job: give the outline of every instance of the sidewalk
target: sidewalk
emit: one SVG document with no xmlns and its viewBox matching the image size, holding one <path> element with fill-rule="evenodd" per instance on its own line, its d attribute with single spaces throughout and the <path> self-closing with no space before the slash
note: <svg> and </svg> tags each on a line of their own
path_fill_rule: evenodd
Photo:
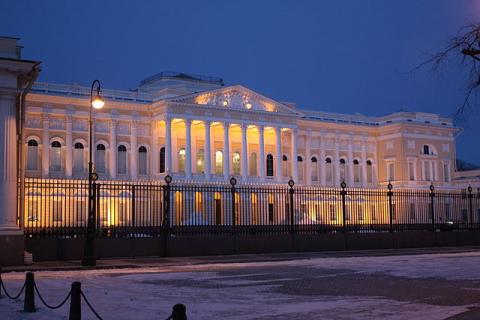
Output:
<svg viewBox="0 0 480 320">
<path fill-rule="evenodd" d="M 71 261 L 55 261 L 35 262 L 31 265 L 2 267 L 2 272 L 49 271 L 58 271 L 79 270 L 102 269 L 139 268 L 150 268 L 208 264 L 229 263 L 264 262 L 298 260 L 318 258 L 351 257 L 382 256 L 415 255 L 447 253 L 453 253 L 476 252 L 480 251 L 480 246 L 474 246 L 470 247 L 444 247 L 397 249 L 373 250 L 337 251 L 313 252 L 306 252 L 251 254 L 207 256 L 185 257 L 149 257 L 127 258 L 105 259 L 97 260 L 97 267 L 82 267 L 79 260 Z"/>
</svg>

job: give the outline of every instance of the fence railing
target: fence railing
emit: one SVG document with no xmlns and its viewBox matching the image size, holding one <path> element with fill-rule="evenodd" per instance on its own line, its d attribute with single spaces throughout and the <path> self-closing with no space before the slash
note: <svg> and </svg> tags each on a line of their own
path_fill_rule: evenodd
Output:
<svg viewBox="0 0 480 320">
<path fill-rule="evenodd" d="M 149 182 L 96 181 L 93 185 L 94 193 L 95 232 L 98 237 L 155 237 L 169 233 L 178 234 L 204 234 L 227 233 L 245 234 L 276 233 L 396 232 L 414 230 L 442 231 L 476 229 L 480 228 L 480 196 L 478 192 L 467 191 L 403 189 L 371 189 L 304 187 L 272 185 L 200 184 Z M 50 237 L 79 237 L 87 235 L 88 205 L 88 180 L 62 180 L 27 178 L 25 184 L 22 211 L 18 213 L 26 235 Z"/>
</svg>

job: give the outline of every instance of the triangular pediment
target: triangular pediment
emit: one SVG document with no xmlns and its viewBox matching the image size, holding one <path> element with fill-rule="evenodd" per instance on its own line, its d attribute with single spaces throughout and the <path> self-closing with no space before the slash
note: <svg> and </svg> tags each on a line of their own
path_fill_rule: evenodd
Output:
<svg viewBox="0 0 480 320">
<path fill-rule="evenodd" d="M 218 89 L 200 92 L 183 96 L 169 98 L 168 101 L 185 103 L 224 108 L 229 108 L 237 110 L 267 112 L 273 112 L 298 116 L 303 114 L 293 107 L 292 107 L 264 96 L 240 85 L 235 85 L 233 86 L 223 87 Z"/>
</svg>

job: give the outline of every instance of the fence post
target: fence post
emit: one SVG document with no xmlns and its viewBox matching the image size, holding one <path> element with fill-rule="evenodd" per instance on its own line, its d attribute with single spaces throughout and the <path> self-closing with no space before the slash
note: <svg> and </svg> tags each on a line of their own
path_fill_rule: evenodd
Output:
<svg viewBox="0 0 480 320">
<path fill-rule="evenodd" d="M 434 233 L 435 231 L 435 216 L 434 203 L 435 191 L 434 193 L 435 188 L 432 182 L 429 188 L 430 190 L 430 194 L 429 194 L 431 201 L 430 206 L 431 213 L 431 217 L 432 229 Z"/>
<path fill-rule="evenodd" d="M 236 178 L 235 177 L 231 177 L 230 180 L 231 188 L 231 192 L 232 214 L 232 233 L 235 233 L 236 220 L 236 216 L 235 199 L 235 193 L 236 191 L 235 186 L 237 182 Z"/>
<path fill-rule="evenodd" d="M 467 189 L 469 194 L 468 195 L 469 202 L 470 220 L 470 229 L 473 229 L 474 220 L 473 219 L 473 196 L 472 192 L 473 190 L 470 184 Z"/>
<path fill-rule="evenodd" d="M 170 183 L 172 182 L 172 178 L 170 175 L 166 175 L 164 179 L 166 183 L 164 187 L 164 204 L 163 208 L 164 208 L 163 222 L 164 248 L 164 256 L 168 256 L 168 245 L 170 229 L 170 197 L 171 187 Z"/>
<path fill-rule="evenodd" d="M 344 180 L 341 183 L 341 187 L 342 189 L 340 193 L 341 193 L 342 205 L 342 215 L 343 231 L 346 235 L 347 228 L 346 227 L 346 194 L 347 196 L 346 186 L 347 186 Z"/>
<path fill-rule="evenodd" d="M 290 230 L 292 234 L 293 234 L 295 230 L 294 227 L 295 224 L 294 219 L 294 188 L 295 183 L 293 179 L 290 179 L 288 182 L 289 187 L 290 187 L 289 191 L 290 209 L 290 213 L 289 211 L 290 217 Z"/>
<path fill-rule="evenodd" d="M 32 313 L 36 311 L 35 307 L 34 286 L 35 286 L 34 281 L 34 275 L 31 271 L 26 274 L 25 287 L 24 308 L 23 312 Z"/>
<path fill-rule="evenodd" d="M 71 286 L 70 308 L 69 315 L 69 320 L 81 320 L 81 283 L 79 282 L 73 282 Z"/>
<path fill-rule="evenodd" d="M 136 224 L 136 219 L 135 208 L 136 204 L 135 202 L 136 194 L 135 185 L 131 185 L 132 189 L 131 193 L 132 197 L 131 205 L 132 223 L 132 228 L 134 232 L 133 233 L 133 238 L 135 238 L 136 228 L 135 230 Z"/>
<path fill-rule="evenodd" d="M 387 186 L 388 190 L 387 195 L 388 196 L 389 210 L 389 232 L 392 233 L 393 233 L 393 204 L 392 199 L 393 193 L 392 188 L 393 190 L 393 186 L 390 181 Z"/>
</svg>

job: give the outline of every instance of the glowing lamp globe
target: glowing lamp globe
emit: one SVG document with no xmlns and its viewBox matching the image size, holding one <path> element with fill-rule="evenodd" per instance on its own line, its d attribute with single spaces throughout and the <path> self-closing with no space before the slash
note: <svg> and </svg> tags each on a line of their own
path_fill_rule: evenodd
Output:
<svg viewBox="0 0 480 320">
<path fill-rule="evenodd" d="M 94 97 L 91 103 L 92 107 L 96 109 L 102 109 L 105 103 L 104 99 L 99 95 L 98 95 Z"/>
</svg>

